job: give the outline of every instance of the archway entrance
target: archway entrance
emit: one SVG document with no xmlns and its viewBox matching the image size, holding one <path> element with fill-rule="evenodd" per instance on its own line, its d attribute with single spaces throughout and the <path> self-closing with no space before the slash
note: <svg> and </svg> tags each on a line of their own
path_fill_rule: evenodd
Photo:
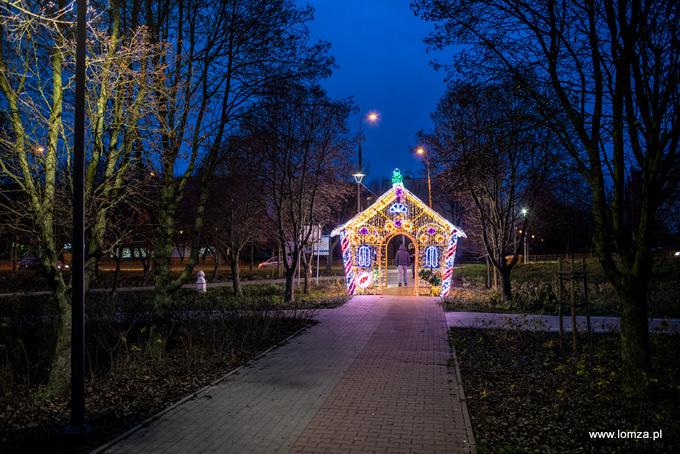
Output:
<svg viewBox="0 0 680 454">
<path fill-rule="evenodd" d="M 383 258 L 381 265 L 384 271 L 382 273 L 385 277 L 382 287 L 387 288 L 393 288 L 398 287 L 398 272 L 395 260 L 396 254 L 402 244 L 404 245 L 409 253 L 411 265 L 408 270 L 407 275 L 407 287 L 415 287 L 415 275 L 417 271 L 417 256 L 415 239 L 409 235 L 402 233 L 395 233 L 385 239 L 385 243 L 380 246 L 382 250 L 381 255 Z"/>
</svg>

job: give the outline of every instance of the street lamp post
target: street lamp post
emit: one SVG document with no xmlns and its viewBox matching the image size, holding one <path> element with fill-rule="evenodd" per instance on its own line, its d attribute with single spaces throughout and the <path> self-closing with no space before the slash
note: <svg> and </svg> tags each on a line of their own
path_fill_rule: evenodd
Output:
<svg viewBox="0 0 680 454">
<path fill-rule="evenodd" d="M 360 119 L 359 132 L 359 144 L 358 148 L 359 166 L 358 172 L 353 175 L 358 186 L 357 195 L 357 201 L 358 213 L 362 212 L 361 211 L 361 186 L 362 180 L 365 175 L 363 174 L 362 159 L 362 123 L 364 118 L 367 118 L 372 121 L 378 118 L 376 114 L 363 115 Z"/>
<path fill-rule="evenodd" d="M 74 139 L 73 148 L 74 152 L 73 183 L 72 258 L 71 262 L 72 284 L 72 324 L 71 357 L 71 411 L 69 425 L 63 430 L 66 435 L 82 435 L 90 431 L 91 427 L 85 424 L 85 320 L 84 316 L 85 300 L 85 288 L 84 273 L 85 255 L 84 251 L 85 237 L 84 177 L 85 163 L 85 96 L 86 74 L 86 37 L 87 27 L 86 20 L 87 4 L 86 0 L 77 0 L 77 11 L 74 116 Z"/>
<path fill-rule="evenodd" d="M 417 153 L 425 156 L 426 164 L 428 179 L 428 187 L 429 205 L 430 209 L 432 209 L 431 188 L 430 170 L 429 167 L 429 159 L 422 148 L 418 148 Z"/>
<path fill-rule="evenodd" d="M 526 228 L 525 229 L 524 234 L 524 242 L 523 246 L 524 252 L 524 261 L 523 261 L 525 264 L 528 263 L 527 252 L 527 235 Z M 526 219 L 527 209 L 523 207 L 522 212 L 523 216 L 524 214 L 524 228 L 525 226 L 526 227 Z"/>
</svg>

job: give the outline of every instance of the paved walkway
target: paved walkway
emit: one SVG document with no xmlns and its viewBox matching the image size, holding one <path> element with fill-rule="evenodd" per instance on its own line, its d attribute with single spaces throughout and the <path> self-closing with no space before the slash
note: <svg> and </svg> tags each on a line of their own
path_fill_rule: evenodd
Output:
<svg viewBox="0 0 680 454">
<path fill-rule="evenodd" d="M 157 420 L 96 451 L 108 453 L 464 453 L 474 452 L 472 431 L 457 370 L 446 366 L 451 354 L 446 341 L 447 323 L 437 298 L 415 297 L 358 296 L 338 309 L 319 311 L 319 324 L 226 378 L 160 415 Z"/>
</svg>

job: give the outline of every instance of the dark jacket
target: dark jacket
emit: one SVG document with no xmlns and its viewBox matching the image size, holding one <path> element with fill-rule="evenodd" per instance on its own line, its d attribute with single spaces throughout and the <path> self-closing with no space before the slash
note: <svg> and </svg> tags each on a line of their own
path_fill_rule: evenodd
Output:
<svg viewBox="0 0 680 454">
<path fill-rule="evenodd" d="M 404 244 L 402 244 L 397 252 L 395 256 L 395 266 L 410 266 L 410 262 L 411 264 L 409 253 Z"/>
</svg>

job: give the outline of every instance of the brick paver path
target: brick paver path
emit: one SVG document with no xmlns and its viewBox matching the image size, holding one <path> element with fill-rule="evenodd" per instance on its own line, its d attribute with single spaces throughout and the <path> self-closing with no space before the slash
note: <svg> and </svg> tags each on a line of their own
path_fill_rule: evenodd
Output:
<svg viewBox="0 0 680 454">
<path fill-rule="evenodd" d="M 446 367 L 450 354 L 446 339 L 446 319 L 435 298 L 415 297 L 359 296 L 337 309 L 318 311 L 320 323 L 282 347 L 275 350 L 189 400 L 162 414 L 157 420 L 98 452 L 115 453 L 355 453 L 452 453 L 473 452 L 472 433 L 455 368 Z"/>
</svg>

